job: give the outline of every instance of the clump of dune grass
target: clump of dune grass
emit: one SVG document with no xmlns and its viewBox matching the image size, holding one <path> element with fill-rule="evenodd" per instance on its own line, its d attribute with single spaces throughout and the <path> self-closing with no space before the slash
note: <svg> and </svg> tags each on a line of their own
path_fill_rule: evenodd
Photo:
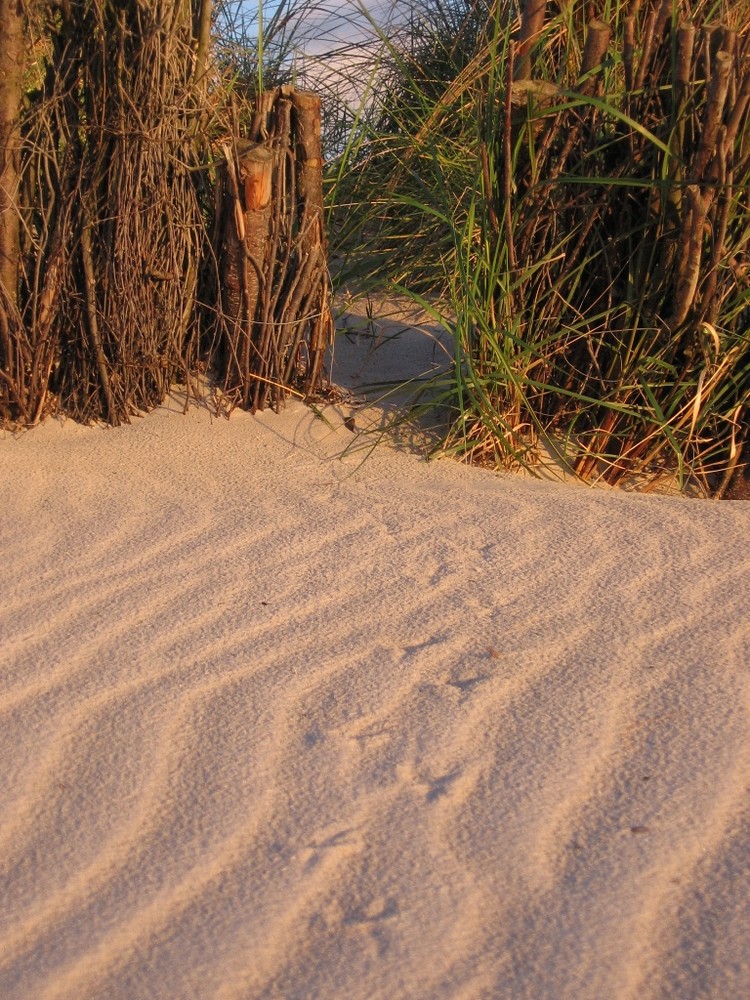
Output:
<svg viewBox="0 0 750 1000">
<path fill-rule="evenodd" d="M 419 28 L 420 42 L 389 43 L 387 74 L 371 128 L 351 164 L 349 187 L 349 245 L 371 274 L 414 293 L 433 291 L 432 308 L 453 333 L 456 356 L 451 398 L 455 417 L 446 447 L 476 461 L 534 468 L 544 450 L 553 450 L 578 478 L 616 485 L 673 474 L 719 496 L 745 464 L 750 400 L 750 282 L 748 273 L 750 154 L 750 46 L 748 4 L 621 3 L 559 5 L 529 1 L 520 14 L 505 0 L 489 5 L 437 0 Z"/>
</svg>

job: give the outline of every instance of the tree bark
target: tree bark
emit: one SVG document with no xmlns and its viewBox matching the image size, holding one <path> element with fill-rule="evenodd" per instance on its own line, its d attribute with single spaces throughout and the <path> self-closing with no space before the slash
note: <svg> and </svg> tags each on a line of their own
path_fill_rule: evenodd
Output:
<svg viewBox="0 0 750 1000">
<path fill-rule="evenodd" d="M 0 310 L 7 303 L 14 312 L 17 307 L 19 259 L 20 255 L 20 220 L 18 204 L 20 158 L 20 112 L 23 87 L 23 71 L 25 58 L 23 14 L 21 0 L 0 0 L 0 284 L 3 293 L 0 297 Z"/>
</svg>

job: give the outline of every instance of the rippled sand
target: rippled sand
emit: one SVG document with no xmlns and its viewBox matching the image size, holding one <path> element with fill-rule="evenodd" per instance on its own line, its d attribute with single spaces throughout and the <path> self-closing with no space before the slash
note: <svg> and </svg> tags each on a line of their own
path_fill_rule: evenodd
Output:
<svg viewBox="0 0 750 1000">
<path fill-rule="evenodd" d="M 196 408 L 184 416 L 167 408 L 117 430 L 48 423 L 29 434 L 0 439 L 0 761 L 0 996 L 8 1000 L 189 1000 L 403 1000 L 641 1000 L 750 997 L 750 505 L 630 495 L 497 476 L 387 447 L 341 455 L 354 439 L 337 407 L 325 411 L 330 427 L 297 404 L 283 414 L 218 420 Z"/>
</svg>

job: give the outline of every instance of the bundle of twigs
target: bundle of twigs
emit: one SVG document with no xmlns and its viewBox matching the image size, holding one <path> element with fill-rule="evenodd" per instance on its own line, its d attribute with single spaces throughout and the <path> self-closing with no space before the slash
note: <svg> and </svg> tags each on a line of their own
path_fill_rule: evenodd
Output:
<svg viewBox="0 0 750 1000">
<path fill-rule="evenodd" d="M 260 95 L 247 139 L 224 145 L 223 210 L 219 215 L 219 252 L 222 276 L 220 376 L 231 405 L 260 410 L 270 403 L 277 409 L 290 388 L 305 397 L 319 388 L 324 354 L 333 332 L 329 301 L 322 193 L 322 162 L 320 128 L 320 99 L 313 94 L 284 86 Z"/>
<path fill-rule="evenodd" d="M 23 201 L 30 220 L 25 258 L 32 262 L 25 275 L 26 322 L 36 343 L 46 345 L 42 369 L 51 371 L 49 387 L 63 411 L 84 422 L 102 417 L 114 425 L 162 400 L 172 382 L 187 372 L 197 358 L 197 338 L 191 336 L 198 259 L 201 251 L 203 223 L 190 168 L 196 164 L 192 129 L 196 113 L 190 81 L 192 26 L 189 6 L 168 0 L 117 5 L 98 0 L 63 5 L 48 24 L 50 48 L 41 98 L 28 126 L 27 163 Z"/>
</svg>

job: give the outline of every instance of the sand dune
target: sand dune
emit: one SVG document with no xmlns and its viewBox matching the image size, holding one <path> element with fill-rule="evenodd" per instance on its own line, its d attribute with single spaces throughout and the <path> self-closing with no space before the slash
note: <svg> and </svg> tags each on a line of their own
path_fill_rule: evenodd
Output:
<svg viewBox="0 0 750 1000">
<path fill-rule="evenodd" d="M 504 477 L 443 461 L 427 463 L 409 447 L 357 451 L 341 407 L 328 407 L 325 422 L 295 403 L 285 413 L 217 419 L 199 408 L 183 416 L 174 404 L 118 430 L 49 422 L 33 432 L 0 440 L 1 580 L 0 996 L 12 1000 L 191 998 L 225 1000 L 400 1000 L 627 1000 L 750 997 L 750 505 L 634 495 Z M 372 358 L 372 343 L 354 337 L 341 348 L 353 380 Z M 414 372 L 439 362 L 427 340 Z"/>
</svg>

